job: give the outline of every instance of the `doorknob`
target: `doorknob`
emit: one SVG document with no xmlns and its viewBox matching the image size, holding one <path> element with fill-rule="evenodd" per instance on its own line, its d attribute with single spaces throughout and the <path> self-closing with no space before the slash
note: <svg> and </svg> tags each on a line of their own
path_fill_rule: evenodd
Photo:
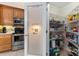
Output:
<svg viewBox="0 0 79 59">
<path fill-rule="evenodd" d="M 48 30 L 46 30 L 46 33 L 48 33 Z"/>
<path fill-rule="evenodd" d="M 30 36 L 28 35 L 23 35 L 26 36 Z"/>
</svg>

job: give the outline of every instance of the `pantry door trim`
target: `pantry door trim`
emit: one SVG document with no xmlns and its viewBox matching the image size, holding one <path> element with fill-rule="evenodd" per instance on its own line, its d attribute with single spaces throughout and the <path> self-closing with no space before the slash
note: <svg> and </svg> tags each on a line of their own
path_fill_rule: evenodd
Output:
<svg viewBox="0 0 79 59">
<path fill-rule="evenodd" d="M 27 56 L 28 54 L 28 48 L 27 50 L 28 46 L 28 35 L 29 37 L 28 32 L 28 14 L 27 16 L 28 13 L 26 3 L 24 5 L 24 55 Z"/>
</svg>

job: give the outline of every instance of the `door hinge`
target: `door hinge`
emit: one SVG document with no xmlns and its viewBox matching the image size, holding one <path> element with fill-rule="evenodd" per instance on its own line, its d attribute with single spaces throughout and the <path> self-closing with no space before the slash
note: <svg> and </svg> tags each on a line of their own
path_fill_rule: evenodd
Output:
<svg viewBox="0 0 79 59">
<path fill-rule="evenodd" d="M 48 11 L 48 8 L 46 6 L 46 11 Z"/>
<path fill-rule="evenodd" d="M 47 56 L 50 54 L 46 53 L 46 57 Z"/>
<path fill-rule="evenodd" d="M 47 29 L 46 32 L 47 33 L 48 33 Z"/>
</svg>

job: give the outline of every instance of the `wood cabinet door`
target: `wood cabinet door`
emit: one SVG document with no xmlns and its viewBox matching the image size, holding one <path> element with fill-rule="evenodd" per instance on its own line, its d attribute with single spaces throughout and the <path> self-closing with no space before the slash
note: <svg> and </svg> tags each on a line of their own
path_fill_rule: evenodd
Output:
<svg viewBox="0 0 79 59">
<path fill-rule="evenodd" d="M 0 46 L 3 45 L 11 44 L 12 42 L 12 36 L 10 35 L 0 35 Z"/>
<path fill-rule="evenodd" d="M 12 43 L 12 39 L 11 35 L 5 35 L 3 42 L 4 40 L 4 44 L 11 44 Z"/>
<path fill-rule="evenodd" d="M 19 10 L 19 16 L 20 18 L 24 18 L 24 10 Z"/>
<path fill-rule="evenodd" d="M 6 44 L 8 45 L 1 45 L 0 48 L 0 52 L 7 51 L 7 50 L 11 50 L 11 44 Z"/>
<path fill-rule="evenodd" d="M 15 17 L 20 18 L 18 16 L 19 12 L 20 11 L 16 8 L 14 8 L 13 11 L 13 17 Z"/>
<path fill-rule="evenodd" d="M 24 18 L 24 10 L 22 9 L 14 8 L 14 17 L 19 18 Z"/>
<path fill-rule="evenodd" d="M 12 7 L 2 6 L 2 13 L 3 11 L 2 15 L 3 21 L 5 25 L 13 25 L 13 8 Z"/>
<path fill-rule="evenodd" d="M 12 41 L 11 35 L 0 35 L 0 52 L 7 51 L 7 50 L 11 50 L 12 46 L 12 44 L 11 39 Z"/>
<path fill-rule="evenodd" d="M 2 35 L 0 35 L 0 46 L 4 44 L 3 41 L 4 39 Z"/>
</svg>

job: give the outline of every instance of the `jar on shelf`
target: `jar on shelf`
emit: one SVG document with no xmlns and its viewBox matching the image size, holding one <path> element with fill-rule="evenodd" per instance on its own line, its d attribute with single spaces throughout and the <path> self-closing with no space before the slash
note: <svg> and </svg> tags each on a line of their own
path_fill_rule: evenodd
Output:
<svg viewBox="0 0 79 59">
<path fill-rule="evenodd" d="M 79 13 L 77 13 L 75 17 L 76 20 L 79 20 Z"/>
<path fill-rule="evenodd" d="M 73 21 L 73 17 L 74 16 L 70 15 L 67 17 L 69 22 Z"/>
<path fill-rule="evenodd" d="M 73 15 L 73 20 L 76 20 L 76 14 Z"/>
<path fill-rule="evenodd" d="M 72 31 L 73 29 L 73 32 L 78 32 L 78 28 L 77 27 L 73 27 Z"/>
</svg>

